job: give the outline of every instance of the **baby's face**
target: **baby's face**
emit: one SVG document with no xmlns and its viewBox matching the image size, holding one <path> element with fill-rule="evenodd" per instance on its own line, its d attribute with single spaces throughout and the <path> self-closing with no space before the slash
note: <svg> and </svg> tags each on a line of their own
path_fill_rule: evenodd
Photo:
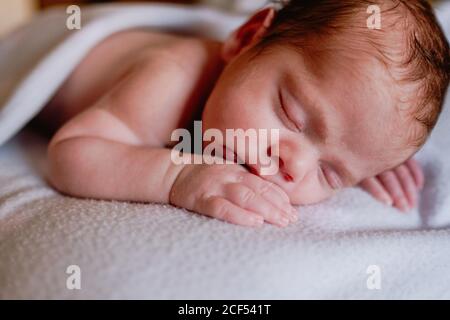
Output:
<svg viewBox="0 0 450 320">
<path fill-rule="evenodd" d="M 402 118 L 395 110 L 396 100 L 393 82 L 383 66 L 377 61 L 368 58 L 362 61 L 330 55 L 326 60 L 316 56 L 315 62 L 306 59 L 297 51 L 289 47 L 275 46 L 254 57 L 251 50 L 244 52 L 228 64 L 207 102 L 203 116 L 203 129 L 217 128 L 225 134 L 225 129 L 279 129 L 279 140 L 278 145 L 280 166 L 277 174 L 262 177 L 284 188 L 294 204 L 310 204 L 326 199 L 344 187 L 353 186 L 364 179 L 370 177 L 399 164 L 408 158 L 408 151 L 401 147 L 400 138 L 395 135 L 404 126 Z M 247 164 L 254 171 L 260 174 L 261 164 Z M 248 149 L 242 154 L 234 150 L 241 159 L 249 159 Z"/>
</svg>

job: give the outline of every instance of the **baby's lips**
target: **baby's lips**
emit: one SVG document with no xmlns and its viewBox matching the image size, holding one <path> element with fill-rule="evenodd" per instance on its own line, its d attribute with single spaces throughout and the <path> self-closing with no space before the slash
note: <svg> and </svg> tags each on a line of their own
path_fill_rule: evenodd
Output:
<svg viewBox="0 0 450 320">
<path fill-rule="evenodd" d="M 237 156 L 233 151 L 229 149 L 225 146 L 222 146 L 222 155 L 221 155 L 224 160 L 229 161 L 233 161 L 235 164 L 237 161 Z"/>
<path fill-rule="evenodd" d="M 258 170 L 254 167 L 250 165 L 247 166 L 247 167 L 250 172 L 255 175 L 258 175 L 259 176 Z"/>
</svg>

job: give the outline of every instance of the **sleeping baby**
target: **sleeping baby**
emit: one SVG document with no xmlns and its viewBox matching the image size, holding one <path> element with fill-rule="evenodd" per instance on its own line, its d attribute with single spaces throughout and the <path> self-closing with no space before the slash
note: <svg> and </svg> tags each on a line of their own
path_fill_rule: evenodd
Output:
<svg viewBox="0 0 450 320">
<path fill-rule="evenodd" d="M 436 21 L 430 5 L 424 0 L 293 0 L 280 6 L 272 5 L 258 11 L 223 42 L 144 29 L 127 30 L 112 35 L 96 46 L 83 60 L 35 120 L 53 134 L 48 150 L 50 183 L 61 192 L 76 197 L 169 204 L 242 226 L 261 226 L 266 222 L 283 228 L 298 219 L 294 206 L 320 202 L 349 187 L 359 186 L 384 203 L 406 212 L 417 205 L 418 194 L 424 183 L 423 171 L 413 157 L 426 140 L 437 121 L 449 82 L 450 53 L 447 41 Z M 223 144 L 223 153 L 208 155 L 210 161 L 196 161 L 202 154 L 185 152 L 179 153 L 184 162 L 173 161 L 173 132 L 178 129 L 192 130 L 195 121 L 201 121 L 202 129 L 224 133 L 228 130 L 277 130 L 277 138 L 258 151 Z M 247 162 L 253 152 L 277 159 L 277 171 L 271 174 L 263 174 L 261 162 Z M 370 10 L 379 8 L 378 26 L 370 24 Z M 245 161 L 218 162 L 226 154 Z M 208 141 L 203 141 L 203 148 L 208 147 Z"/>
</svg>

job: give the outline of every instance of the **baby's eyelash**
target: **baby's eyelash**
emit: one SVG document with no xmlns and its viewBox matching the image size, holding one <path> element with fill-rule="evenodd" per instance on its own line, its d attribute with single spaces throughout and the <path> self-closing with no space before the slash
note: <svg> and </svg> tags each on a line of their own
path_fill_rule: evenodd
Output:
<svg viewBox="0 0 450 320">
<path fill-rule="evenodd" d="M 295 130 L 299 132 L 303 132 L 303 130 L 302 126 L 291 119 L 285 107 L 285 104 L 281 90 L 279 92 L 279 100 L 281 108 L 285 116 L 289 122 L 295 129 Z"/>
<path fill-rule="evenodd" d="M 320 173 L 326 181 L 326 182 L 330 187 L 330 188 L 334 190 L 338 190 L 342 188 L 342 184 L 339 179 L 336 175 L 335 173 L 327 172 L 329 169 L 324 168 L 323 164 L 319 166 Z"/>
</svg>

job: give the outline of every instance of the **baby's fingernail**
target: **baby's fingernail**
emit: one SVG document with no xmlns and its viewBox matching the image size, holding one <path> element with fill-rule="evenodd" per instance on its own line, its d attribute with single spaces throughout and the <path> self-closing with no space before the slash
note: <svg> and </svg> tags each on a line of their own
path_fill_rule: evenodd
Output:
<svg viewBox="0 0 450 320">
<path fill-rule="evenodd" d="M 298 221 L 298 213 L 296 209 L 292 208 L 291 210 L 291 214 L 290 215 L 294 222 Z"/>
<path fill-rule="evenodd" d="M 405 212 L 409 211 L 410 209 L 408 204 L 406 200 L 407 199 L 401 199 L 398 204 L 400 209 Z"/>
<path fill-rule="evenodd" d="M 288 218 L 281 216 L 277 219 L 277 221 L 282 227 L 286 227 L 289 223 L 290 222 Z"/>
<path fill-rule="evenodd" d="M 286 213 L 286 211 L 283 216 L 287 219 L 288 219 L 289 222 L 295 222 L 294 219 L 294 218 L 290 213 Z"/>
<path fill-rule="evenodd" d="M 386 205 L 391 206 L 393 205 L 393 200 L 390 198 L 387 197 L 383 199 L 383 201 Z"/>
<path fill-rule="evenodd" d="M 254 221 L 255 226 L 259 227 L 263 225 L 264 223 L 264 218 L 260 217 L 256 217 L 255 216 Z"/>
</svg>

